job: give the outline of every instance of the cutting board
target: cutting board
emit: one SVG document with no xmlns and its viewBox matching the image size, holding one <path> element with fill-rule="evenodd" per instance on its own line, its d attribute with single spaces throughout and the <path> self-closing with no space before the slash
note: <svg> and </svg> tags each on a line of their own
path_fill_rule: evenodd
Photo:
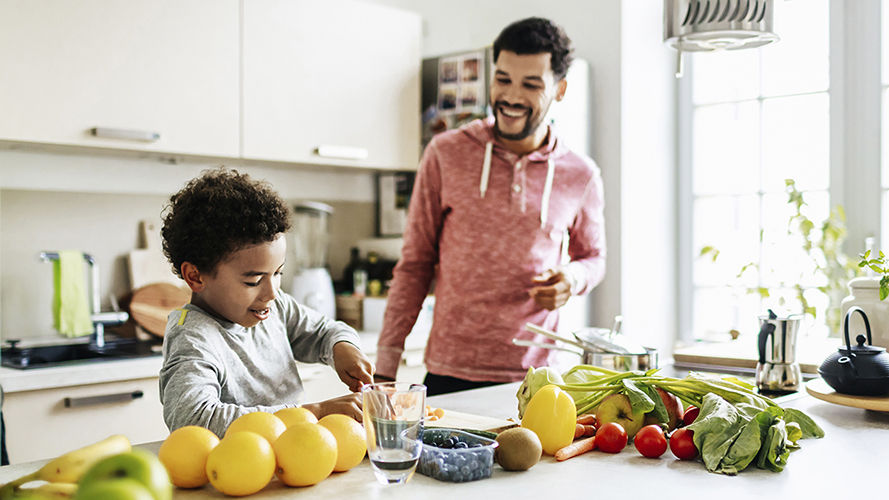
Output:
<svg viewBox="0 0 889 500">
<path fill-rule="evenodd" d="M 806 383 L 806 389 L 809 394 L 818 399 L 839 405 L 885 412 L 889 412 L 889 397 L 857 396 L 838 393 L 833 390 L 822 378 L 817 378 Z"/>
<path fill-rule="evenodd" d="M 162 250 L 160 230 L 160 222 L 142 219 L 139 229 L 140 237 L 145 247 L 131 251 L 128 256 L 128 271 L 132 290 L 136 290 L 153 283 L 169 283 L 186 288 L 185 282 L 172 273 L 171 267 Z"/>
<path fill-rule="evenodd" d="M 736 340 L 721 342 L 698 342 L 684 346 L 676 346 L 673 353 L 674 362 L 678 365 L 696 366 L 696 365 L 729 367 L 755 369 L 758 361 L 758 348 L 755 336 L 749 338 L 743 337 Z M 804 336 L 799 339 L 796 356 L 803 373 L 817 373 L 818 368 L 825 358 L 836 350 L 840 345 L 840 340 L 836 338 L 817 338 Z"/>
<path fill-rule="evenodd" d="M 428 427 L 439 427 L 481 430 L 493 432 L 498 432 L 518 425 L 518 422 L 514 422 L 510 420 L 471 414 L 450 410 L 444 409 L 444 415 L 437 420 L 424 423 Z"/>
<path fill-rule="evenodd" d="M 134 291 L 128 307 L 129 314 L 137 324 L 147 331 L 158 336 L 163 336 L 164 334 L 169 313 L 189 302 L 192 293 L 187 289 L 170 283 L 154 283 L 142 287 Z"/>
</svg>

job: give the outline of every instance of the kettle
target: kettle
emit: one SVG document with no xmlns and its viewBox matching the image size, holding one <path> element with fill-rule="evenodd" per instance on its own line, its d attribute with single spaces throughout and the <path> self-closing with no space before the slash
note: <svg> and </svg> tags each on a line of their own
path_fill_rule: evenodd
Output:
<svg viewBox="0 0 889 500">
<path fill-rule="evenodd" d="M 860 307 L 854 306 L 847 311 L 844 321 L 845 348 L 841 346 L 836 353 L 831 354 L 821 365 L 818 371 L 827 384 L 839 393 L 864 396 L 881 396 L 889 394 L 889 355 L 884 348 L 873 346 L 870 325 L 865 313 Z M 849 325 L 850 319 L 855 312 L 859 312 L 863 319 L 866 330 L 866 337 L 860 334 L 856 336 L 857 346 L 850 346 Z"/>
<path fill-rule="evenodd" d="M 801 321 L 801 316 L 796 314 L 779 318 L 770 308 L 768 316 L 759 316 L 761 328 L 758 337 L 758 351 L 759 357 L 755 374 L 756 387 L 762 392 L 779 394 L 794 392 L 799 389 L 802 378 L 800 366 L 796 359 L 797 334 Z"/>
</svg>

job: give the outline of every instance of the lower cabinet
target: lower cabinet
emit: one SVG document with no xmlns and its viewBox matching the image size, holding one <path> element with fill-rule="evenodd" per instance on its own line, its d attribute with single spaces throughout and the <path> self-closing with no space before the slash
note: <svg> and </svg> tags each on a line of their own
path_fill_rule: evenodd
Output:
<svg viewBox="0 0 889 500">
<path fill-rule="evenodd" d="M 114 434 L 124 434 L 134 444 L 163 440 L 169 434 L 163 419 L 157 377 L 132 380 L 38 390 L 6 393 L 2 410 L 6 428 L 6 436 L 9 459 L 12 464 L 56 457 L 64 453 L 100 440 Z"/>
</svg>

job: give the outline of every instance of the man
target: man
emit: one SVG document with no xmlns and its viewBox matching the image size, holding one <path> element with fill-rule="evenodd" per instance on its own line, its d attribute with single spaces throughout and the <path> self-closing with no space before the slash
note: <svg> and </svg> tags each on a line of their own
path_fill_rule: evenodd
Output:
<svg viewBox="0 0 889 500">
<path fill-rule="evenodd" d="M 405 341 L 434 278 L 436 302 L 433 323 L 425 354 L 427 392 L 432 395 L 523 379 L 528 367 L 546 365 L 550 350 L 515 346 L 512 338 L 545 341 L 523 329 L 526 321 L 555 330 L 558 312 L 572 294 L 587 293 L 604 277 L 605 251 L 602 185 L 599 171 L 591 159 L 569 151 L 544 121 L 551 103 L 562 99 L 568 86 L 564 78 L 572 58 L 572 44 L 561 28 L 544 19 L 530 18 L 508 25 L 493 44 L 495 68 L 491 86 L 493 116 L 435 136 L 424 152 L 411 199 L 401 258 L 395 269 L 377 352 L 377 380 L 394 379 Z M 562 246 L 567 232 L 569 264 L 562 265 Z"/>
</svg>

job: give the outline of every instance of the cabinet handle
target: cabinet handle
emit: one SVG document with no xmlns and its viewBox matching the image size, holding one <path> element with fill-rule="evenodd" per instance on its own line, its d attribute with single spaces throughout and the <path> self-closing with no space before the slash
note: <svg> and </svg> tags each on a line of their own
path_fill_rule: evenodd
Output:
<svg viewBox="0 0 889 500">
<path fill-rule="evenodd" d="M 369 153 L 367 149 L 365 148 L 346 146 L 328 145 L 320 145 L 314 150 L 315 154 L 321 157 L 355 160 L 362 160 L 367 159 Z"/>
<path fill-rule="evenodd" d="M 160 134 L 156 132 L 132 129 L 127 129 L 103 127 L 94 127 L 89 130 L 90 134 L 96 137 L 138 141 L 149 142 L 153 142 L 160 139 Z"/>
<path fill-rule="evenodd" d="M 63 399 L 65 408 L 72 408 L 88 406 L 107 403 L 132 401 L 143 397 L 144 393 L 140 390 L 135 391 L 84 397 L 77 398 L 67 397 Z"/>
</svg>

